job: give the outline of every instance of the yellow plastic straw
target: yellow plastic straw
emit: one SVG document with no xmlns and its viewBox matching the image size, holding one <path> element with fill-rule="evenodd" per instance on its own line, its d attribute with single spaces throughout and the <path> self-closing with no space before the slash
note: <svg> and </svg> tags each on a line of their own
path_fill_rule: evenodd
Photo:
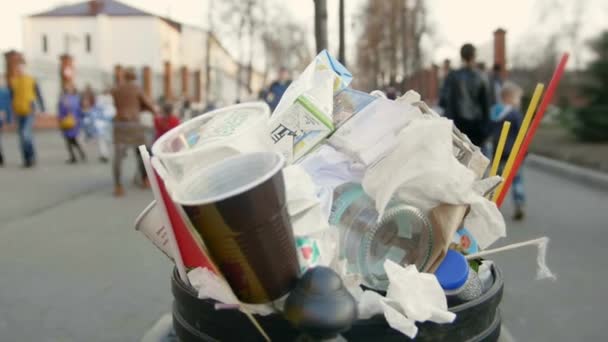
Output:
<svg viewBox="0 0 608 342">
<path fill-rule="evenodd" d="M 503 125 L 497 147 L 494 155 L 490 173 L 490 177 L 496 176 L 500 162 L 504 149 L 505 144 L 511 124 L 508 120 Z"/>
<path fill-rule="evenodd" d="M 519 150 L 524 139 L 530 124 L 535 111 L 538 105 L 541 95 L 544 89 L 544 84 L 539 83 L 536 87 L 522 124 L 515 141 L 502 174 L 502 179 L 507 179 L 510 173 Z M 504 183 L 497 188 L 494 194 L 493 201 L 496 202 L 502 191 Z"/>
</svg>

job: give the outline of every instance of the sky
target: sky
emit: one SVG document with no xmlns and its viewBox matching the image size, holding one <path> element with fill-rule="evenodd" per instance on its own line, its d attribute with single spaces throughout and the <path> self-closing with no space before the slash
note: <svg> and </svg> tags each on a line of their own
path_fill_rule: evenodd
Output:
<svg viewBox="0 0 608 342">
<path fill-rule="evenodd" d="M 445 58 L 457 59 L 459 46 L 468 41 L 479 46 L 481 57 L 490 58 L 492 33 L 499 26 L 507 31 L 508 52 L 512 53 L 514 49 L 527 49 L 534 46 L 533 42 L 538 42 L 538 37 L 564 24 L 571 10 L 564 11 L 565 17 L 557 16 L 540 25 L 535 22 L 539 16 L 539 3 L 578 3 L 573 0 L 427 0 L 431 24 L 436 28 L 429 47 L 428 63 L 439 62 Z M 58 5 L 79 2 L 71 0 L 21 0 L 14 2 L 7 0 L 0 0 L 0 22 L 2 26 L 0 33 L 0 50 L 5 51 L 12 48 L 20 49 L 22 37 L 21 28 L 21 17 L 45 10 Z M 189 24 L 206 26 L 208 0 L 122 0 L 124 3 Z M 608 29 L 608 0 L 584 0 L 584 7 L 585 12 L 582 33 L 583 38 L 589 38 L 602 29 Z M 314 49 L 313 23 L 314 9 L 312 0 L 268 0 L 271 4 L 281 2 L 288 8 L 290 18 L 303 24 L 311 34 L 310 46 Z M 361 13 L 361 7 L 365 0 L 346 0 L 347 56 L 354 56 L 353 48 L 356 38 L 352 33 L 357 31 L 356 15 Z M 338 21 L 337 16 L 338 0 L 328 0 L 328 24 L 330 51 L 336 51 L 338 43 L 337 33 Z"/>
</svg>

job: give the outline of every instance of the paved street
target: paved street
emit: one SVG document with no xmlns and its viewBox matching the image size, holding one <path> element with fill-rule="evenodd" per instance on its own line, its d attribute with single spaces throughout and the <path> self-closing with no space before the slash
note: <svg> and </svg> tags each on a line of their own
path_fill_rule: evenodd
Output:
<svg viewBox="0 0 608 342">
<path fill-rule="evenodd" d="M 162 314 L 170 310 L 171 298 L 169 276 L 171 265 L 132 227 L 135 217 L 151 199 L 152 193 L 128 186 L 126 198 L 116 200 L 111 196 L 112 188 L 109 165 L 98 164 L 94 148 L 89 148 L 89 162 L 85 165 L 66 165 L 67 153 L 58 132 L 38 133 L 39 165 L 35 170 L 20 170 L 14 134 L 3 137 L 9 165 L 0 171 L 0 307 L 0 340 L 9 342 L 46 341 L 137 341 Z M 125 173 L 125 184 L 131 184 L 131 177 L 135 172 L 133 155 L 124 164 L 129 167 Z"/>
<path fill-rule="evenodd" d="M 9 165 L 0 171 L 0 341 L 136 341 L 164 313 L 170 310 L 171 297 L 169 283 L 170 263 L 132 228 L 134 218 L 151 199 L 151 193 L 128 186 L 126 198 L 115 200 L 111 195 L 110 166 L 98 164 L 94 148 L 89 148 L 89 163 L 70 167 L 63 162 L 67 157 L 61 138 L 57 132 L 38 133 L 39 166 L 33 170 L 20 170 L 15 135 L 4 134 L 3 139 Z M 535 281 L 536 252 L 531 249 L 508 252 L 495 258 L 503 271 L 506 281 L 502 310 L 505 325 L 516 341 L 604 341 L 603 309 L 608 307 L 608 298 L 605 294 L 608 284 L 604 260 L 608 205 L 608 194 L 534 170 L 527 170 L 526 177 L 530 204 L 528 220 L 521 224 L 509 223 L 509 237 L 502 244 L 548 235 L 552 240 L 549 248 L 548 265 L 558 276 L 557 281 Z M 125 183 L 130 185 L 135 163 L 132 158 L 124 164 L 130 166 L 125 175 Z M 511 209 L 508 205 L 504 212 L 510 216 Z"/>
<path fill-rule="evenodd" d="M 505 294 L 502 307 L 505 324 L 517 341 L 606 341 L 606 320 L 604 311 L 608 306 L 608 297 L 604 294 L 608 286 L 608 277 L 606 273 L 605 255 L 608 223 L 608 194 L 565 179 L 528 169 L 525 178 L 529 200 L 529 215 L 526 221 L 520 224 L 508 223 L 508 238 L 506 243 L 520 241 L 546 235 L 551 238 L 547 258 L 548 265 L 557 276 L 557 281 L 545 280 L 535 282 L 536 266 L 536 250 L 529 248 L 505 253 L 494 258 L 505 274 Z M 506 205 L 505 214 L 511 215 L 511 207 Z"/>
</svg>

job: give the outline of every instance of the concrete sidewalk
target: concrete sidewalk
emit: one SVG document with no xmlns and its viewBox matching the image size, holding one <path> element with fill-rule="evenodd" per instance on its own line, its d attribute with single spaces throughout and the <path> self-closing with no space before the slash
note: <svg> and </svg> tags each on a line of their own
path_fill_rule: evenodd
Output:
<svg viewBox="0 0 608 342">
<path fill-rule="evenodd" d="M 598 188 L 608 192 L 608 173 L 597 171 L 592 169 L 579 166 L 573 164 L 539 155 L 529 155 L 525 162 L 527 166 L 535 168 L 553 174 L 557 176 L 566 178 L 594 188 Z"/>
</svg>

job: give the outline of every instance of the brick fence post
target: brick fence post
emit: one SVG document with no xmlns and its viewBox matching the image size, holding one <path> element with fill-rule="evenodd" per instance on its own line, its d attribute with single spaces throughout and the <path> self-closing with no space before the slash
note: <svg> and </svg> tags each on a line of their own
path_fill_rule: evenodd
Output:
<svg viewBox="0 0 608 342">
<path fill-rule="evenodd" d="M 181 77 L 181 86 L 182 96 L 186 98 L 186 100 L 189 96 L 189 78 L 188 67 L 183 65 L 180 69 Z"/>
<path fill-rule="evenodd" d="M 197 102 L 201 102 L 201 94 L 202 88 L 201 75 L 201 71 L 202 70 L 198 69 L 194 71 L 194 101 Z"/>
<path fill-rule="evenodd" d="M 506 76 L 507 65 L 506 54 L 506 30 L 499 28 L 494 33 L 494 63 L 502 66 L 502 70 L 505 74 L 502 76 Z"/>
<path fill-rule="evenodd" d="M 142 80 L 143 90 L 145 94 L 148 98 L 152 98 L 152 77 L 151 68 L 148 66 L 144 66 L 142 69 Z"/>
</svg>

